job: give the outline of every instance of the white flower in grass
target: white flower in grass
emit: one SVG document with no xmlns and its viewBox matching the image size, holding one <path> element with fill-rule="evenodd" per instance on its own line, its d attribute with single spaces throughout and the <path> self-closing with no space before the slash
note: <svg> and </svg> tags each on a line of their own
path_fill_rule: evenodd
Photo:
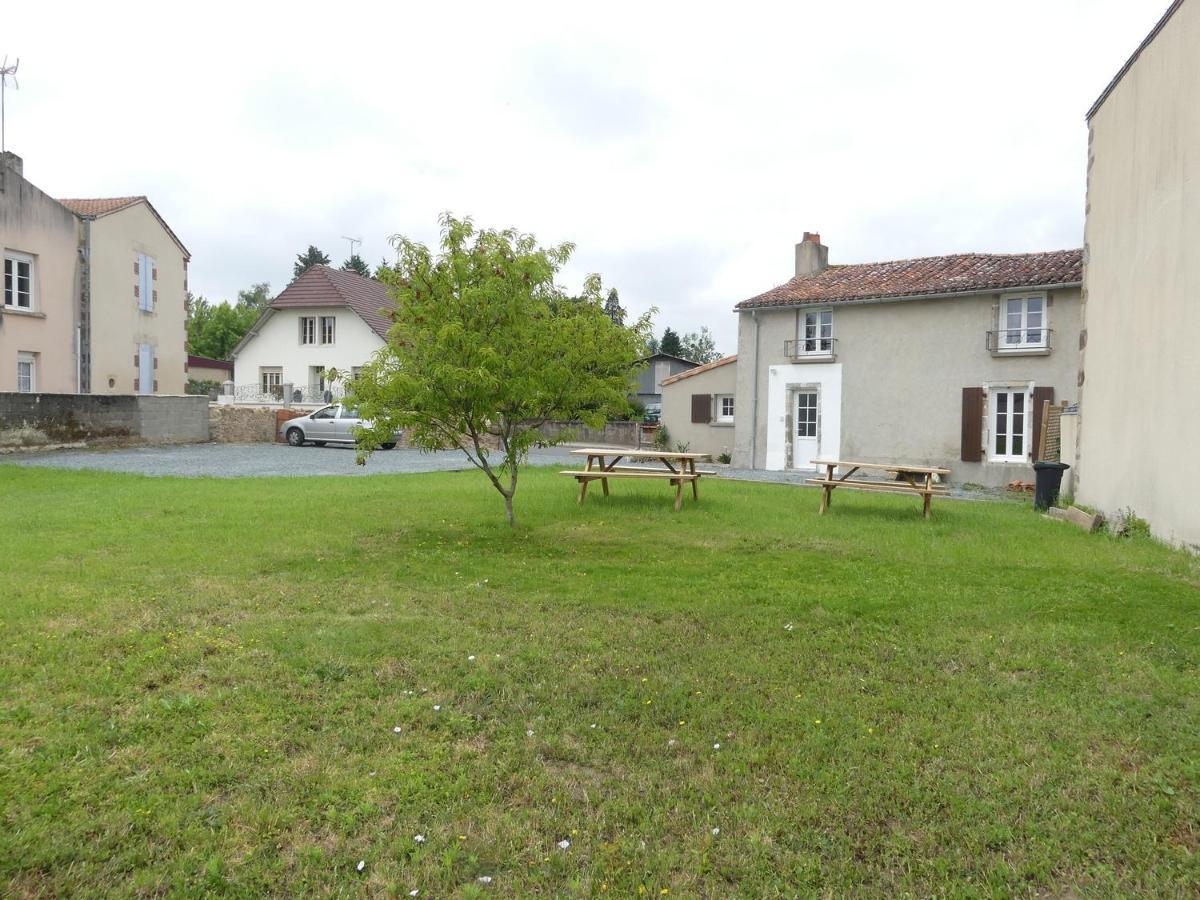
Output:
<svg viewBox="0 0 1200 900">
<path fill-rule="evenodd" d="M 570 841 L 566 839 L 558 841 L 557 846 L 562 850 L 567 850 L 570 846 Z"/>
<path fill-rule="evenodd" d="M 433 709 L 435 712 L 440 711 L 441 707 L 440 705 L 435 705 L 434 704 Z"/>
<path fill-rule="evenodd" d="M 715 750 L 719 750 L 721 746 L 719 742 L 713 744 L 713 749 Z"/>
<path fill-rule="evenodd" d="M 470 655 L 469 657 L 468 655 L 468 661 L 475 661 L 476 657 L 474 655 Z"/>
<path fill-rule="evenodd" d="M 365 860 L 360 860 L 356 867 L 357 872 L 362 872 L 365 868 Z"/>
<path fill-rule="evenodd" d="M 592 723 L 590 726 L 591 729 L 595 729 L 597 728 L 597 724 L 596 723 Z"/>
<path fill-rule="evenodd" d="M 393 732 L 396 734 L 400 734 L 402 731 L 402 727 L 397 725 L 393 728 Z"/>
<path fill-rule="evenodd" d="M 785 624 L 784 629 L 786 631 L 791 632 L 794 628 L 794 627 L 793 623 L 788 622 L 790 623 Z"/>
<path fill-rule="evenodd" d="M 674 747 L 677 743 L 676 739 L 670 739 L 668 742 L 668 747 Z"/>
<path fill-rule="evenodd" d="M 416 834 L 413 839 L 415 843 L 421 844 L 425 842 L 425 836 L 422 834 Z"/>
<path fill-rule="evenodd" d="M 409 892 L 409 896 L 413 897 L 417 897 L 419 893 L 420 892 L 416 889 L 413 890 Z"/>
<path fill-rule="evenodd" d="M 717 837 L 720 833 L 720 828 L 715 826 L 712 830 L 712 835 Z"/>
<path fill-rule="evenodd" d="M 526 731 L 527 738 L 528 737 L 532 737 L 534 734 L 533 730 L 530 729 Z"/>
<path fill-rule="evenodd" d="M 491 876 L 484 875 L 478 877 L 477 882 L 484 884 L 488 884 L 492 883 L 493 879 Z"/>
</svg>

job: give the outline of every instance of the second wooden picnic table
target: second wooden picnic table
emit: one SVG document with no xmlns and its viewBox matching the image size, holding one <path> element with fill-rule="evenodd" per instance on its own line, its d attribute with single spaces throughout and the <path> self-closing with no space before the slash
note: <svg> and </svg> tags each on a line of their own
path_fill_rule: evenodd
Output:
<svg viewBox="0 0 1200 900">
<path fill-rule="evenodd" d="M 600 480 L 605 497 L 609 495 L 609 480 L 619 478 L 652 479 L 666 480 L 676 488 L 675 511 L 681 510 L 684 483 L 691 483 L 694 499 L 698 501 L 698 483 L 704 472 L 696 470 L 696 461 L 710 458 L 709 454 L 702 453 L 604 448 L 585 448 L 571 451 L 572 455 L 587 456 L 584 470 L 562 470 L 560 474 L 573 477 L 580 483 L 579 503 L 585 500 L 590 482 Z M 622 460 L 659 464 L 661 468 L 650 465 L 621 465 Z"/>
</svg>

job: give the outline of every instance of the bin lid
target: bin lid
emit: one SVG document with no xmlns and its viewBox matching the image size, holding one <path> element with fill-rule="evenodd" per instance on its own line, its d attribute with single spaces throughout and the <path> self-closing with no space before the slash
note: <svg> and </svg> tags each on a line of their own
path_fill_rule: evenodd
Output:
<svg viewBox="0 0 1200 900">
<path fill-rule="evenodd" d="M 1070 468 L 1069 464 L 1053 461 L 1038 461 L 1033 463 L 1034 470 L 1057 470 L 1062 471 Z"/>
</svg>

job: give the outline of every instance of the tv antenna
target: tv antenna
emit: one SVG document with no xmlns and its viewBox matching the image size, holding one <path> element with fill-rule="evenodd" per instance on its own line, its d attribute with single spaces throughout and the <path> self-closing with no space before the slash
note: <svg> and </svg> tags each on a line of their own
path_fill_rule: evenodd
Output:
<svg viewBox="0 0 1200 900">
<path fill-rule="evenodd" d="M 355 257 L 355 245 L 361 245 L 363 240 L 347 236 L 342 236 L 342 238 L 348 241 L 350 245 L 350 258 Z"/>
<path fill-rule="evenodd" d="M 16 78 L 16 73 L 19 66 L 19 57 L 10 67 L 6 54 L 0 66 L 0 153 L 6 149 L 4 100 L 9 77 L 13 79 L 14 88 L 19 90 L 19 84 Z"/>
</svg>

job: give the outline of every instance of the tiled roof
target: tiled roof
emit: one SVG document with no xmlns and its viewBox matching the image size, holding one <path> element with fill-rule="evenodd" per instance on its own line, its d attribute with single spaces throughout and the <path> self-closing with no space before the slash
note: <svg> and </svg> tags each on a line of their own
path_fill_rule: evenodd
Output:
<svg viewBox="0 0 1200 900">
<path fill-rule="evenodd" d="M 873 299 L 899 298 L 1011 289 L 1024 287 L 1080 284 L 1082 280 L 1082 249 L 1024 254 L 963 254 L 876 263 L 834 266 L 813 275 L 798 276 L 775 288 L 737 304 L 736 309 L 745 309 Z"/>
<path fill-rule="evenodd" d="M 134 196 L 130 197 L 79 199 L 58 199 L 58 202 L 65 206 L 77 215 L 95 217 L 106 215 L 147 199 L 145 196 Z"/>
<path fill-rule="evenodd" d="M 334 306 L 349 306 L 383 339 L 392 322 L 382 314 L 381 310 L 395 306 L 386 286 L 377 281 L 349 272 L 333 269 L 325 265 L 314 265 L 297 278 L 271 302 L 270 306 L 275 309 L 303 307 Z"/>
<path fill-rule="evenodd" d="M 696 376 L 731 363 L 737 362 L 737 354 L 734 354 L 677 374 L 665 379 L 660 383 L 664 386 L 684 379 Z"/>
<path fill-rule="evenodd" d="M 99 218 L 119 211 L 139 203 L 144 203 L 182 252 L 186 261 L 190 261 L 190 253 L 182 242 L 145 196 L 131 196 L 114 198 L 66 199 L 58 198 L 57 202 L 79 216 L 86 218 Z"/>
</svg>

